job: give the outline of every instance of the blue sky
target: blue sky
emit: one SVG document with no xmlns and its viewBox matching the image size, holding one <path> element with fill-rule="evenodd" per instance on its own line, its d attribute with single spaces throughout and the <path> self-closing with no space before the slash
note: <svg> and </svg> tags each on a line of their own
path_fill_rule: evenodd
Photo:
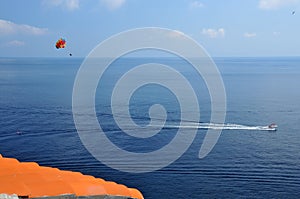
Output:
<svg viewBox="0 0 300 199">
<path fill-rule="evenodd" d="M 100 42 L 115 34 L 129 29 L 145 27 L 159 27 L 177 30 L 190 36 L 203 46 L 211 56 L 300 56 L 300 0 L 198 0 L 178 0 L 174 1 L 168 0 L 50 0 L 32 0 L 28 1 L 18 0 L 2 0 L 0 4 L 0 57 L 16 57 L 20 56 L 31 57 L 55 57 L 68 56 L 69 52 L 78 57 L 84 57 Z M 55 41 L 61 37 L 67 39 L 67 48 L 62 50 L 55 50 Z"/>
</svg>

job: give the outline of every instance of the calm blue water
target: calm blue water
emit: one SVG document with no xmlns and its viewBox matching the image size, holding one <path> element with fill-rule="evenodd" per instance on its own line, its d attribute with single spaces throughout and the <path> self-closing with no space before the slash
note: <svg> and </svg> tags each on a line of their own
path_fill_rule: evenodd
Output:
<svg viewBox="0 0 300 199">
<path fill-rule="evenodd" d="M 72 90 L 76 74 L 83 60 L 74 58 L 61 59 L 41 58 L 0 58 L 0 152 L 3 156 L 16 158 L 22 161 L 34 161 L 40 164 L 80 172 L 124 184 L 130 187 L 136 187 L 144 194 L 145 198 L 255 198 L 298 198 L 300 193 L 300 94 L 299 90 L 300 80 L 300 58 L 216 58 L 215 61 L 222 75 L 226 90 L 227 98 L 227 111 L 226 122 L 236 124 L 255 126 L 266 125 L 276 121 L 279 127 L 277 132 L 241 130 L 227 130 L 223 131 L 219 140 L 215 147 L 209 155 L 203 159 L 198 159 L 198 153 L 206 131 L 199 129 L 196 138 L 186 153 L 176 161 L 167 167 L 157 171 L 143 174 L 136 174 L 121 172 L 110 168 L 98 161 L 85 149 L 80 140 L 75 127 L 72 114 Z M 151 61 L 151 59 L 130 58 L 117 61 L 97 89 L 96 100 L 97 116 L 110 139 L 130 151 L 147 152 L 156 150 L 168 143 L 176 134 L 176 129 L 165 129 L 159 134 L 144 141 L 140 139 L 131 139 L 123 134 L 113 121 L 109 104 L 109 97 L 115 81 L 128 69 L 133 66 Z M 177 123 L 180 117 L 178 102 L 168 90 L 151 85 L 138 91 L 131 101 L 130 110 L 135 122 L 142 124 L 149 122 L 148 108 L 151 104 L 160 103 L 168 110 L 168 120 Z M 210 120 L 210 102 L 207 90 L 201 79 L 195 77 L 193 70 L 185 68 L 186 63 L 181 60 L 163 58 L 154 61 L 175 67 L 191 81 L 197 93 L 201 110 L 201 121 L 206 122 Z"/>
</svg>

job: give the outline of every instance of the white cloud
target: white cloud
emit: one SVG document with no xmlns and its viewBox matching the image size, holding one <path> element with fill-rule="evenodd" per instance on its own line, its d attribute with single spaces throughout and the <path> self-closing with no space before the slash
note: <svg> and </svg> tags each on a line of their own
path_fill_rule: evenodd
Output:
<svg viewBox="0 0 300 199">
<path fill-rule="evenodd" d="M 246 32 L 245 34 L 244 32 L 244 37 L 249 38 L 255 37 L 258 35 L 255 33 L 250 33 Z"/>
<path fill-rule="evenodd" d="M 22 33 L 34 35 L 42 35 L 48 32 L 46 28 L 40 28 L 24 24 L 16 24 L 10 21 L 0 19 L 0 34 L 9 34 Z"/>
<path fill-rule="evenodd" d="M 194 1 L 190 3 L 190 7 L 193 8 L 200 8 L 204 6 L 204 4 L 198 1 Z"/>
<path fill-rule="evenodd" d="M 225 35 L 225 30 L 222 28 L 216 29 L 212 29 L 208 28 L 210 29 L 204 29 L 202 30 L 202 34 L 203 34 L 211 38 L 222 37 L 226 36 Z"/>
<path fill-rule="evenodd" d="M 120 8 L 125 2 L 125 0 L 101 0 L 101 2 L 105 4 L 105 6 L 109 8 L 110 10 L 114 10 Z"/>
<path fill-rule="evenodd" d="M 21 46 L 25 45 L 25 42 L 17 40 L 14 40 L 9 42 L 8 41 L 7 46 L 13 47 L 17 46 Z"/>
<path fill-rule="evenodd" d="M 71 11 L 77 9 L 79 9 L 79 0 L 44 0 L 43 3 L 45 5 L 59 7 L 66 8 L 66 9 Z"/>
<path fill-rule="evenodd" d="M 275 10 L 285 6 L 291 5 L 295 5 L 295 4 L 299 3 L 299 0 L 260 0 L 259 3 L 259 7 L 260 9 L 269 10 Z"/>
<path fill-rule="evenodd" d="M 80 8 L 79 7 L 79 0 L 68 0 L 67 2 L 66 0 L 66 5 L 69 10 L 72 10 Z"/>
</svg>

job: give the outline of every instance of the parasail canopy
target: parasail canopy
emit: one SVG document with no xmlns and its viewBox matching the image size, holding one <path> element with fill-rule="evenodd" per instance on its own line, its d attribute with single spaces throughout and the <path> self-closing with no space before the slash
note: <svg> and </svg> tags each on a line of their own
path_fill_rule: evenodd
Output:
<svg viewBox="0 0 300 199">
<path fill-rule="evenodd" d="M 63 48 L 65 48 L 66 44 L 66 43 L 65 39 L 59 38 L 61 39 L 57 40 L 55 47 L 58 49 Z"/>
</svg>

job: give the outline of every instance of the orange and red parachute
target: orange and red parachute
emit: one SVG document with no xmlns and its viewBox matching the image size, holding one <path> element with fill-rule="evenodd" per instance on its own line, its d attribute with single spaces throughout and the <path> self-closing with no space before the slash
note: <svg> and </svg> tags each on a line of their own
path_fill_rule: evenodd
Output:
<svg viewBox="0 0 300 199">
<path fill-rule="evenodd" d="M 66 43 L 65 39 L 60 38 L 56 43 L 55 47 L 58 49 L 63 48 L 65 48 L 66 44 Z"/>
</svg>

